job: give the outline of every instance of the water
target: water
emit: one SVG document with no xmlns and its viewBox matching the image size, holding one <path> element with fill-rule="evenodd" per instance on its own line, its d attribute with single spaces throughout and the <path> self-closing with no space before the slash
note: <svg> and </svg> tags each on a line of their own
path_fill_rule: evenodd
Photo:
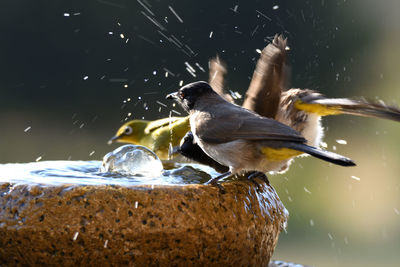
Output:
<svg viewBox="0 0 400 267">
<path fill-rule="evenodd" d="M 7 183 L 24 184 L 29 183 L 33 184 L 54 185 L 70 184 L 83 185 L 122 185 L 159 184 L 165 185 L 172 184 L 197 184 L 204 183 L 217 174 L 213 169 L 199 164 L 179 163 L 175 163 L 165 162 L 166 168 L 172 168 L 163 171 L 159 176 L 130 175 L 119 173 L 101 172 L 102 161 L 43 161 L 41 162 L 0 164 L 0 183 L 7 182 Z"/>
<path fill-rule="evenodd" d="M 162 173 L 163 169 L 163 165 L 161 161 L 154 152 L 147 148 L 143 146 L 135 145 L 124 145 L 119 147 L 113 151 L 105 155 L 103 159 L 103 163 L 100 170 L 102 172 L 116 173 L 128 175 L 150 177 L 154 176 L 158 176 Z"/>
<path fill-rule="evenodd" d="M 168 162 L 170 161 L 161 162 L 157 156 L 150 150 L 142 146 L 126 145 L 120 147 L 106 155 L 102 161 L 48 161 L 25 163 L 18 163 L 0 164 L 0 183 L 4 182 L 16 184 L 31 184 L 54 185 L 70 184 L 81 185 L 122 185 L 126 186 L 130 185 L 157 184 L 163 185 L 174 184 L 198 184 L 206 182 L 213 176 L 219 175 L 212 168 L 198 164 L 182 163 Z"/>
</svg>

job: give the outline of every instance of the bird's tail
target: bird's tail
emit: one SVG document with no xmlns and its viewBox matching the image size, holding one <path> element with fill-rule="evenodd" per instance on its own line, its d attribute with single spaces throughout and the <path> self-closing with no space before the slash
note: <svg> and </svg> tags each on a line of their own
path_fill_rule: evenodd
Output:
<svg viewBox="0 0 400 267">
<path fill-rule="evenodd" d="M 331 115 L 346 114 L 387 119 L 395 121 L 400 121 L 400 108 L 386 105 L 383 101 L 371 101 L 364 99 L 331 98 L 326 98 L 316 93 L 313 98 L 312 94 L 298 99 L 295 105 L 297 109 L 312 113 L 315 113 L 321 116 Z"/>
<path fill-rule="evenodd" d="M 342 166 L 354 166 L 356 165 L 354 161 L 349 158 L 340 155 L 332 152 L 320 149 L 300 143 L 290 143 L 284 146 L 286 147 L 295 150 L 303 152 L 315 157 L 334 164 Z"/>
</svg>

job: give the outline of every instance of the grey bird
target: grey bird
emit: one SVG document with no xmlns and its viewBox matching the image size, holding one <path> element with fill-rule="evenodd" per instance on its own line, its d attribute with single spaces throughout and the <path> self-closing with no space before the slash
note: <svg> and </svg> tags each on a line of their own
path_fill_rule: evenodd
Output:
<svg viewBox="0 0 400 267">
<path fill-rule="evenodd" d="M 263 117 L 251 111 L 229 102 L 215 92 L 208 83 L 200 81 L 186 85 L 177 92 L 167 95 L 167 99 L 174 99 L 190 114 L 190 127 L 195 141 L 207 155 L 222 165 L 229 167 L 229 171 L 209 181 L 209 183 L 216 185 L 218 180 L 230 175 L 248 171 L 256 171 L 262 173 L 273 171 L 278 171 L 292 158 L 300 154 L 305 153 L 323 160 L 342 166 L 354 166 L 355 164 L 351 159 L 307 145 L 307 141 L 300 133 L 288 126 L 273 119 Z"/>
<path fill-rule="evenodd" d="M 321 124 L 321 116 L 345 114 L 386 119 L 400 121 L 400 111 L 398 107 L 389 106 L 381 101 L 369 101 L 363 98 L 352 99 L 346 98 L 328 98 L 315 91 L 307 89 L 287 89 L 287 77 L 288 69 L 286 65 L 287 39 L 278 35 L 263 49 L 255 69 L 243 104 L 244 108 L 251 110 L 262 116 L 274 119 L 293 128 L 307 139 L 307 144 L 318 148 L 324 135 L 324 130 Z M 217 163 L 211 158 L 204 154 L 194 141 L 193 135 L 189 131 L 177 151 L 186 157 L 199 162 L 217 168 L 219 172 L 227 169 Z M 210 85 L 216 92 L 230 102 L 234 102 L 232 98 L 227 98 L 224 89 L 224 77 L 226 73 L 226 66 L 218 57 L 210 61 Z M 279 172 L 286 171 L 292 160 L 284 160 Z"/>
</svg>

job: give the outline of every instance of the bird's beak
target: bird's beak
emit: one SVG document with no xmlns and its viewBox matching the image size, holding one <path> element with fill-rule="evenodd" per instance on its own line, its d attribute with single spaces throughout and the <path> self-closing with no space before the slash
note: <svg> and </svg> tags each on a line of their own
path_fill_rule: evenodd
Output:
<svg viewBox="0 0 400 267">
<path fill-rule="evenodd" d="M 175 93 L 171 93 L 167 95 L 166 94 L 166 99 L 174 99 L 178 98 L 178 92 L 173 92 Z"/>
<path fill-rule="evenodd" d="M 109 140 L 107 143 L 109 145 L 110 145 L 116 140 L 121 137 L 117 135 L 114 136 L 110 139 Z"/>
</svg>

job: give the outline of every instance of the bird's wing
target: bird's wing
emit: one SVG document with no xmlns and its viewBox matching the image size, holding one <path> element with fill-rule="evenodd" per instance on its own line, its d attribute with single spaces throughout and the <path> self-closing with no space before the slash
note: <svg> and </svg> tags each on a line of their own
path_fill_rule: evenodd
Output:
<svg viewBox="0 0 400 267">
<path fill-rule="evenodd" d="M 287 40 L 281 36 L 276 35 L 272 42 L 265 47 L 262 51 L 255 70 L 243 104 L 243 107 L 253 111 L 265 117 L 275 118 L 279 104 L 281 95 L 286 79 L 286 64 L 285 66 Z"/>
<path fill-rule="evenodd" d="M 204 113 L 203 116 L 198 117 L 196 125 L 196 133 L 200 139 L 208 143 L 214 143 L 214 144 L 230 142 L 238 139 L 251 140 L 278 141 L 287 141 L 303 143 L 307 141 L 296 131 L 288 126 L 269 118 L 262 117 L 252 112 L 237 106 L 231 105 L 229 106 L 225 105 L 218 107 L 222 110 L 224 110 L 223 114 L 218 113 Z M 209 114 L 214 114 L 214 118 L 213 116 Z"/>
<path fill-rule="evenodd" d="M 209 83 L 210 85 L 214 90 L 216 92 L 226 100 L 229 102 L 234 103 L 234 101 L 231 95 L 225 92 L 224 87 L 224 76 L 225 76 L 227 72 L 225 64 L 220 60 L 218 56 L 216 56 L 216 57 L 210 60 L 209 63 Z"/>
<path fill-rule="evenodd" d="M 400 121 L 400 108 L 395 106 L 390 106 L 381 101 L 374 101 L 361 98 L 356 99 L 342 98 L 327 98 L 324 96 L 310 90 L 299 90 L 293 89 L 287 91 L 288 98 L 285 91 L 283 94 L 283 99 L 293 98 L 294 107 L 298 110 L 302 110 L 309 113 L 314 113 L 322 116 L 344 114 L 355 115 L 369 117 L 374 117 L 392 120 L 396 121 Z M 298 92 L 296 93 L 290 93 L 292 92 Z"/>
<path fill-rule="evenodd" d="M 149 123 L 145 129 L 145 133 L 148 134 L 153 131 L 165 126 L 166 126 L 179 120 L 187 119 L 187 117 L 168 117 L 166 118 L 165 118 L 149 122 Z"/>
</svg>

